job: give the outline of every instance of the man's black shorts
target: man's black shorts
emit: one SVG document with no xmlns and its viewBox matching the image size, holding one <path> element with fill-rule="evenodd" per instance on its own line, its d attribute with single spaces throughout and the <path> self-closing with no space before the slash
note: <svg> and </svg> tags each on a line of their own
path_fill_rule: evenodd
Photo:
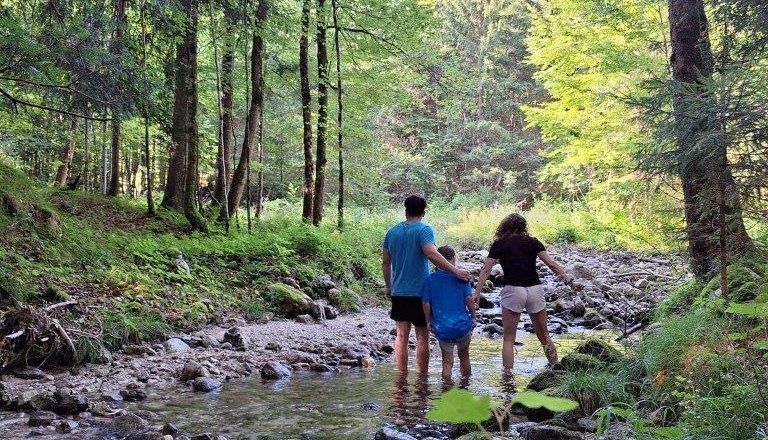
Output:
<svg viewBox="0 0 768 440">
<path fill-rule="evenodd" d="M 390 316 L 394 321 L 407 321 L 418 327 L 426 326 L 426 320 L 423 309 L 421 297 L 399 296 L 392 296 L 392 306 Z"/>
</svg>

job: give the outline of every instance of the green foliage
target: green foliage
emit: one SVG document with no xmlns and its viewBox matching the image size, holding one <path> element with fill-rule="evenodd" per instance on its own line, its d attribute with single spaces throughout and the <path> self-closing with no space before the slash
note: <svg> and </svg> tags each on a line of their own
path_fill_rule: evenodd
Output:
<svg viewBox="0 0 768 440">
<path fill-rule="evenodd" d="M 557 389 L 559 394 L 574 400 L 578 402 L 581 409 L 587 414 L 591 414 L 601 407 L 611 404 L 621 403 L 628 404 L 634 403 L 635 399 L 629 391 L 627 386 L 628 378 L 624 371 L 574 371 L 565 373 Z"/>
<path fill-rule="evenodd" d="M 118 348 L 125 344 L 155 340 L 163 337 L 170 331 L 169 327 L 160 311 L 152 309 L 147 306 L 134 302 L 125 303 L 120 301 L 114 301 L 111 310 L 101 310 L 100 318 L 104 333 L 102 337 L 106 346 L 112 349 Z"/>
<path fill-rule="evenodd" d="M 553 412 L 562 412 L 574 410 L 579 407 L 579 403 L 573 400 L 551 396 L 543 393 L 532 391 L 523 391 L 515 394 L 510 401 L 511 404 L 519 404 L 532 409 L 544 408 Z"/>
<path fill-rule="evenodd" d="M 427 412 L 426 417 L 430 420 L 438 422 L 455 423 L 481 423 L 491 418 L 491 404 L 490 397 L 486 395 L 482 396 L 475 396 L 467 390 L 455 388 L 444 393 L 437 399 L 433 403 L 433 407 Z"/>
</svg>

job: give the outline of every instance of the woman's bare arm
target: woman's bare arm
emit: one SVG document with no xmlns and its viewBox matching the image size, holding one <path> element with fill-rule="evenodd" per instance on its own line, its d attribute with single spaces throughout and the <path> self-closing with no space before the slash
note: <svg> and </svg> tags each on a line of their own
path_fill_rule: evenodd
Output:
<svg viewBox="0 0 768 440">
<path fill-rule="evenodd" d="M 562 266 L 549 255 L 547 251 L 542 251 L 538 253 L 538 257 L 567 285 L 573 289 L 577 291 L 581 290 L 581 286 L 574 283 L 573 276 L 569 275 Z"/>
</svg>

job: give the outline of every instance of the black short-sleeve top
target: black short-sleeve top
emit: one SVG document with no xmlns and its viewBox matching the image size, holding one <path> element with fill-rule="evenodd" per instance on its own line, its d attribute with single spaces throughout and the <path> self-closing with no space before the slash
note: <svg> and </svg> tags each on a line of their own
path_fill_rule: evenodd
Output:
<svg viewBox="0 0 768 440">
<path fill-rule="evenodd" d="M 534 286 L 540 284 L 540 280 L 536 268 L 536 258 L 540 252 L 545 251 L 545 247 L 542 242 L 535 238 L 527 235 L 513 235 L 497 240 L 491 245 L 488 257 L 499 260 L 504 273 L 504 285 L 527 287 Z"/>
</svg>

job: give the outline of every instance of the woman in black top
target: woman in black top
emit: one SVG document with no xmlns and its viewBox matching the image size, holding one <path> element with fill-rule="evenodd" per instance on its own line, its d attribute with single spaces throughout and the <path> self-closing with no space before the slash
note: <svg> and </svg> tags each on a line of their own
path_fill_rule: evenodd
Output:
<svg viewBox="0 0 768 440">
<path fill-rule="evenodd" d="M 502 265 L 504 276 L 504 285 L 501 296 L 502 318 L 504 331 L 502 355 L 505 372 L 511 372 L 514 364 L 514 347 L 518 322 L 521 314 L 524 310 L 530 315 L 536 335 L 541 343 L 549 363 L 553 364 L 558 361 L 556 349 L 548 333 L 546 303 L 536 268 L 536 259 L 539 258 L 568 285 L 575 290 L 581 289 L 558 263 L 549 255 L 541 242 L 528 234 L 526 221 L 520 214 L 511 214 L 504 219 L 498 227 L 492 244 L 477 283 L 475 293 L 475 300 L 479 302 L 480 293 L 493 267 L 498 262 Z"/>
</svg>

